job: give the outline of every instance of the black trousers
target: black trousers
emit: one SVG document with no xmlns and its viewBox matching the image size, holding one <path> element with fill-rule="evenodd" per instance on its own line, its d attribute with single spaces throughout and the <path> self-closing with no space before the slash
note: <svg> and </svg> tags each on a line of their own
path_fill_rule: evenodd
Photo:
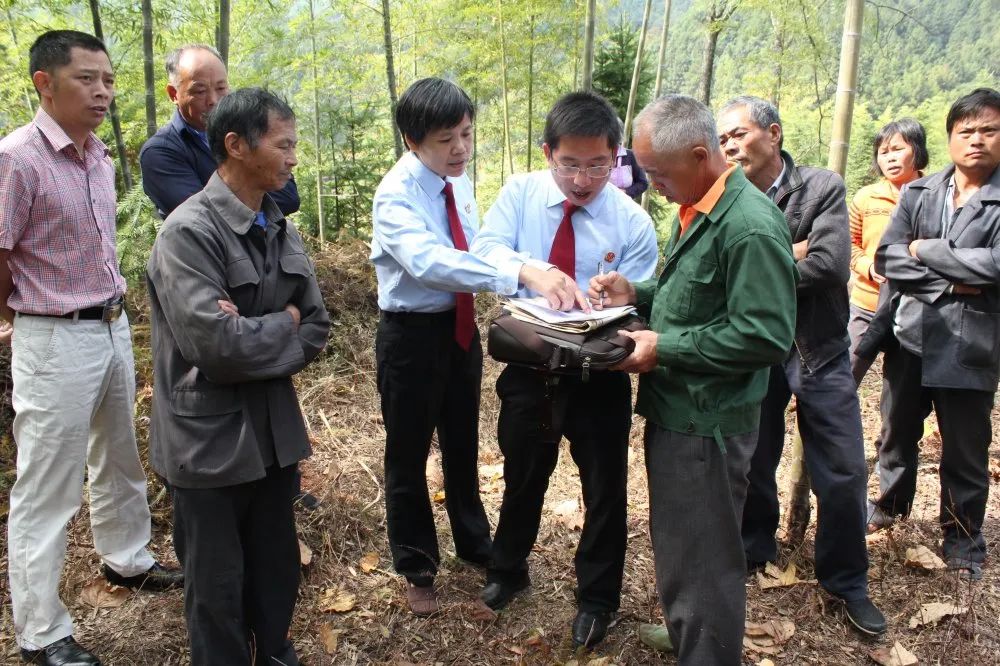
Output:
<svg viewBox="0 0 1000 666">
<path fill-rule="evenodd" d="M 545 375 L 528 369 L 508 365 L 496 382 L 501 405 L 498 427 L 499 446 L 503 454 L 505 489 L 493 546 L 492 564 L 488 573 L 489 582 L 508 582 L 526 574 L 528 555 L 537 538 L 545 492 L 558 458 L 559 442 L 564 433 L 570 443 L 570 451 L 580 473 L 586 516 L 575 560 L 580 611 L 616 611 L 619 605 L 626 546 L 626 498 L 627 452 L 631 410 L 631 388 L 627 374 L 616 372 L 594 372 L 587 383 L 575 378 L 562 377 L 548 400 Z"/>
<path fill-rule="evenodd" d="M 173 488 L 174 544 L 185 573 L 185 613 L 191 649 L 192 666 L 205 666 L 223 664 L 298 665 L 298 659 L 287 636 L 298 591 L 300 567 L 293 511 L 296 465 L 283 468 L 272 466 L 264 479 L 228 487 L 204 489 Z"/>
<path fill-rule="evenodd" d="M 742 536 L 747 559 L 754 562 L 773 561 L 777 558 L 776 530 L 780 519 L 776 477 L 785 438 L 785 410 L 793 393 L 797 398 L 798 429 L 803 441 L 803 454 L 817 501 L 817 528 L 815 541 L 816 575 L 820 584 L 831 593 L 848 601 L 867 597 L 866 494 L 866 466 L 859 404 L 848 351 L 844 352 L 814 372 L 808 371 L 795 352 L 782 364 L 771 367 L 768 390 L 762 403 L 758 441 L 750 464 L 749 485 L 742 521 Z"/>
<path fill-rule="evenodd" d="M 458 558 L 485 564 L 490 552 L 489 524 L 479 495 L 478 476 L 478 432 L 482 363 L 482 353 L 478 331 L 467 352 L 454 341 L 454 311 L 436 314 L 382 312 L 376 338 L 377 373 L 383 418 L 386 430 L 385 483 L 388 536 L 395 569 L 416 585 L 431 585 L 440 561 L 435 526 L 426 480 L 426 466 L 433 433 L 437 431 L 444 476 L 445 503 Z"/>
<path fill-rule="evenodd" d="M 942 440 L 940 471 L 940 520 L 944 533 L 943 552 L 946 558 L 959 558 L 982 564 L 986 554 L 986 544 L 981 531 L 989 492 L 988 452 L 992 437 L 990 417 L 996 393 L 984 391 L 927 387 L 922 386 L 922 359 L 903 349 L 894 340 L 883 356 L 883 388 L 881 401 L 882 443 L 879 450 L 880 494 L 875 503 L 888 515 L 908 515 L 914 498 L 917 477 L 919 442 L 923 435 L 923 422 L 933 408 L 936 413 Z"/>
</svg>

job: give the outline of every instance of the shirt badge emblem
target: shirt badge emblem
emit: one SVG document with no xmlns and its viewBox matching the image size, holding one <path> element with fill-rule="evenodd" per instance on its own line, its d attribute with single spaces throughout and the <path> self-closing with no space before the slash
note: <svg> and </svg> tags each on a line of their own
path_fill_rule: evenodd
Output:
<svg viewBox="0 0 1000 666">
<path fill-rule="evenodd" d="M 605 254 L 604 259 L 605 263 L 612 263 L 614 260 L 616 256 L 614 252 L 613 251 L 609 251 Z"/>
<path fill-rule="evenodd" d="M 467 214 L 471 214 L 472 210 L 472 208 L 471 203 L 466 203 L 464 207 L 464 209 Z"/>
</svg>

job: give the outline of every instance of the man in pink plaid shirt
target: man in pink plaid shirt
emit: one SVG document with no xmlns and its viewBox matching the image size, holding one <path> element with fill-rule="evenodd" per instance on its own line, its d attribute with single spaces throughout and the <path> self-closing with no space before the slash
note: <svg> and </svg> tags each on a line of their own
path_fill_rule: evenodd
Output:
<svg viewBox="0 0 1000 666">
<path fill-rule="evenodd" d="M 109 581 L 122 586 L 164 589 L 182 584 L 182 575 L 159 565 L 148 550 L 150 519 L 144 474 L 137 450 L 132 419 L 135 381 L 130 331 L 121 304 L 126 285 L 116 263 L 114 170 L 106 147 L 93 132 L 105 118 L 113 96 L 114 77 L 104 44 L 92 36 L 74 31 L 50 31 L 39 37 L 30 49 L 30 68 L 41 106 L 33 121 L 0 140 L 0 317 L 12 323 L 14 435 L 17 446 L 17 479 L 11 491 L 8 527 L 8 561 L 14 625 L 23 660 L 38 664 L 74 666 L 98 665 L 100 661 L 72 639 L 72 620 L 59 597 L 59 584 L 66 548 L 66 526 L 81 505 L 85 466 L 89 476 L 91 524 L 96 548 Z"/>
</svg>

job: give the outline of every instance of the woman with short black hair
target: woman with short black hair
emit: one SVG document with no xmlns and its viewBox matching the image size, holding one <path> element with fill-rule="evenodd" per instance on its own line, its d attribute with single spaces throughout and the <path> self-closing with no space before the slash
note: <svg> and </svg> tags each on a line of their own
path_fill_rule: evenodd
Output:
<svg viewBox="0 0 1000 666">
<path fill-rule="evenodd" d="M 873 146 L 872 172 L 881 176 L 880 181 L 859 189 L 849 207 L 852 249 L 851 254 L 851 267 L 855 280 L 850 301 L 849 333 L 851 340 L 851 364 L 855 380 L 859 385 L 874 359 L 859 358 L 854 352 L 865 333 L 876 309 L 880 285 L 886 280 L 874 270 L 875 252 L 892 213 L 899 200 L 901 189 L 910 182 L 922 176 L 929 160 L 924 127 L 913 118 L 903 118 L 886 124 L 876 135 Z"/>
</svg>

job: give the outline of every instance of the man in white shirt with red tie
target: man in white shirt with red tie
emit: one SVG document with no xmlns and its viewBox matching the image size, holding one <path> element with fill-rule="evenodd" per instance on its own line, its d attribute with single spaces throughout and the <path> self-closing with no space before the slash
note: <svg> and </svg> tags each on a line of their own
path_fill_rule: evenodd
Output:
<svg viewBox="0 0 1000 666">
<path fill-rule="evenodd" d="M 529 585 L 527 559 L 538 533 L 545 491 L 557 460 L 560 438 L 565 435 L 580 473 L 586 514 L 576 558 L 578 612 L 573 625 L 573 643 L 590 647 L 601 641 L 617 619 L 626 547 L 626 498 L 627 452 L 631 410 L 631 385 L 623 372 L 592 372 L 588 381 L 573 377 L 560 377 L 555 385 L 545 373 L 509 365 L 496 382 L 501 408 L 498 425 L 499 446 L 504 456 L 505 491 L 482 600 L 493 609 L 502 608 Z M 562 96 L 548 113 L 543 138 L 548 170 L 513 176 L 499 194 L 470 250 L 498 268 L 521 256 L 547 262 L 584 285 L 603 268 L 639 281 L 652 276 L 658 257 L 654 228 L 648 215 L 608 180 L 622 136 L 616 113 L 605 99 L 587 91 Z M 537 295 L 528 284 L 518 295 Z"/>
<path fill-rule="evenodd" d="M 526 253 L 510 255 L 501 266 L 490 263 L 467 252 L 479 225 L 477 208 L 465 169 L 472 155 L 472 125 L 476 110 L 465 92 L 454 84 L 436 77 L 415 81 L 399 99 L 395 121 L 409 149 L 381 181 L 374 199 L 371 261 L 376 268 L 380 317 L 376 340 L 377 380 L 386 432 L 385 475 L 387 529 L 395 570 L 407 579 L 407 602 L 416 616 L 432 615 L 439 607 L 433 584 L 440 558 L 425 473 L 432 436 L 436 429 L 444 468 L 445 499 L 457 556 L 480 566 L 488 562 L 491 550 L 489 526 L 478 492 L 478 422 L 483 353 L 474 317 L 473 293 L 483 290 L 512 295 L 522 284 L 548 297 L 551 306 L 566 309 L 585 300 L 573 280 L 547 263 L 531 260 Z"/>
</svg>

